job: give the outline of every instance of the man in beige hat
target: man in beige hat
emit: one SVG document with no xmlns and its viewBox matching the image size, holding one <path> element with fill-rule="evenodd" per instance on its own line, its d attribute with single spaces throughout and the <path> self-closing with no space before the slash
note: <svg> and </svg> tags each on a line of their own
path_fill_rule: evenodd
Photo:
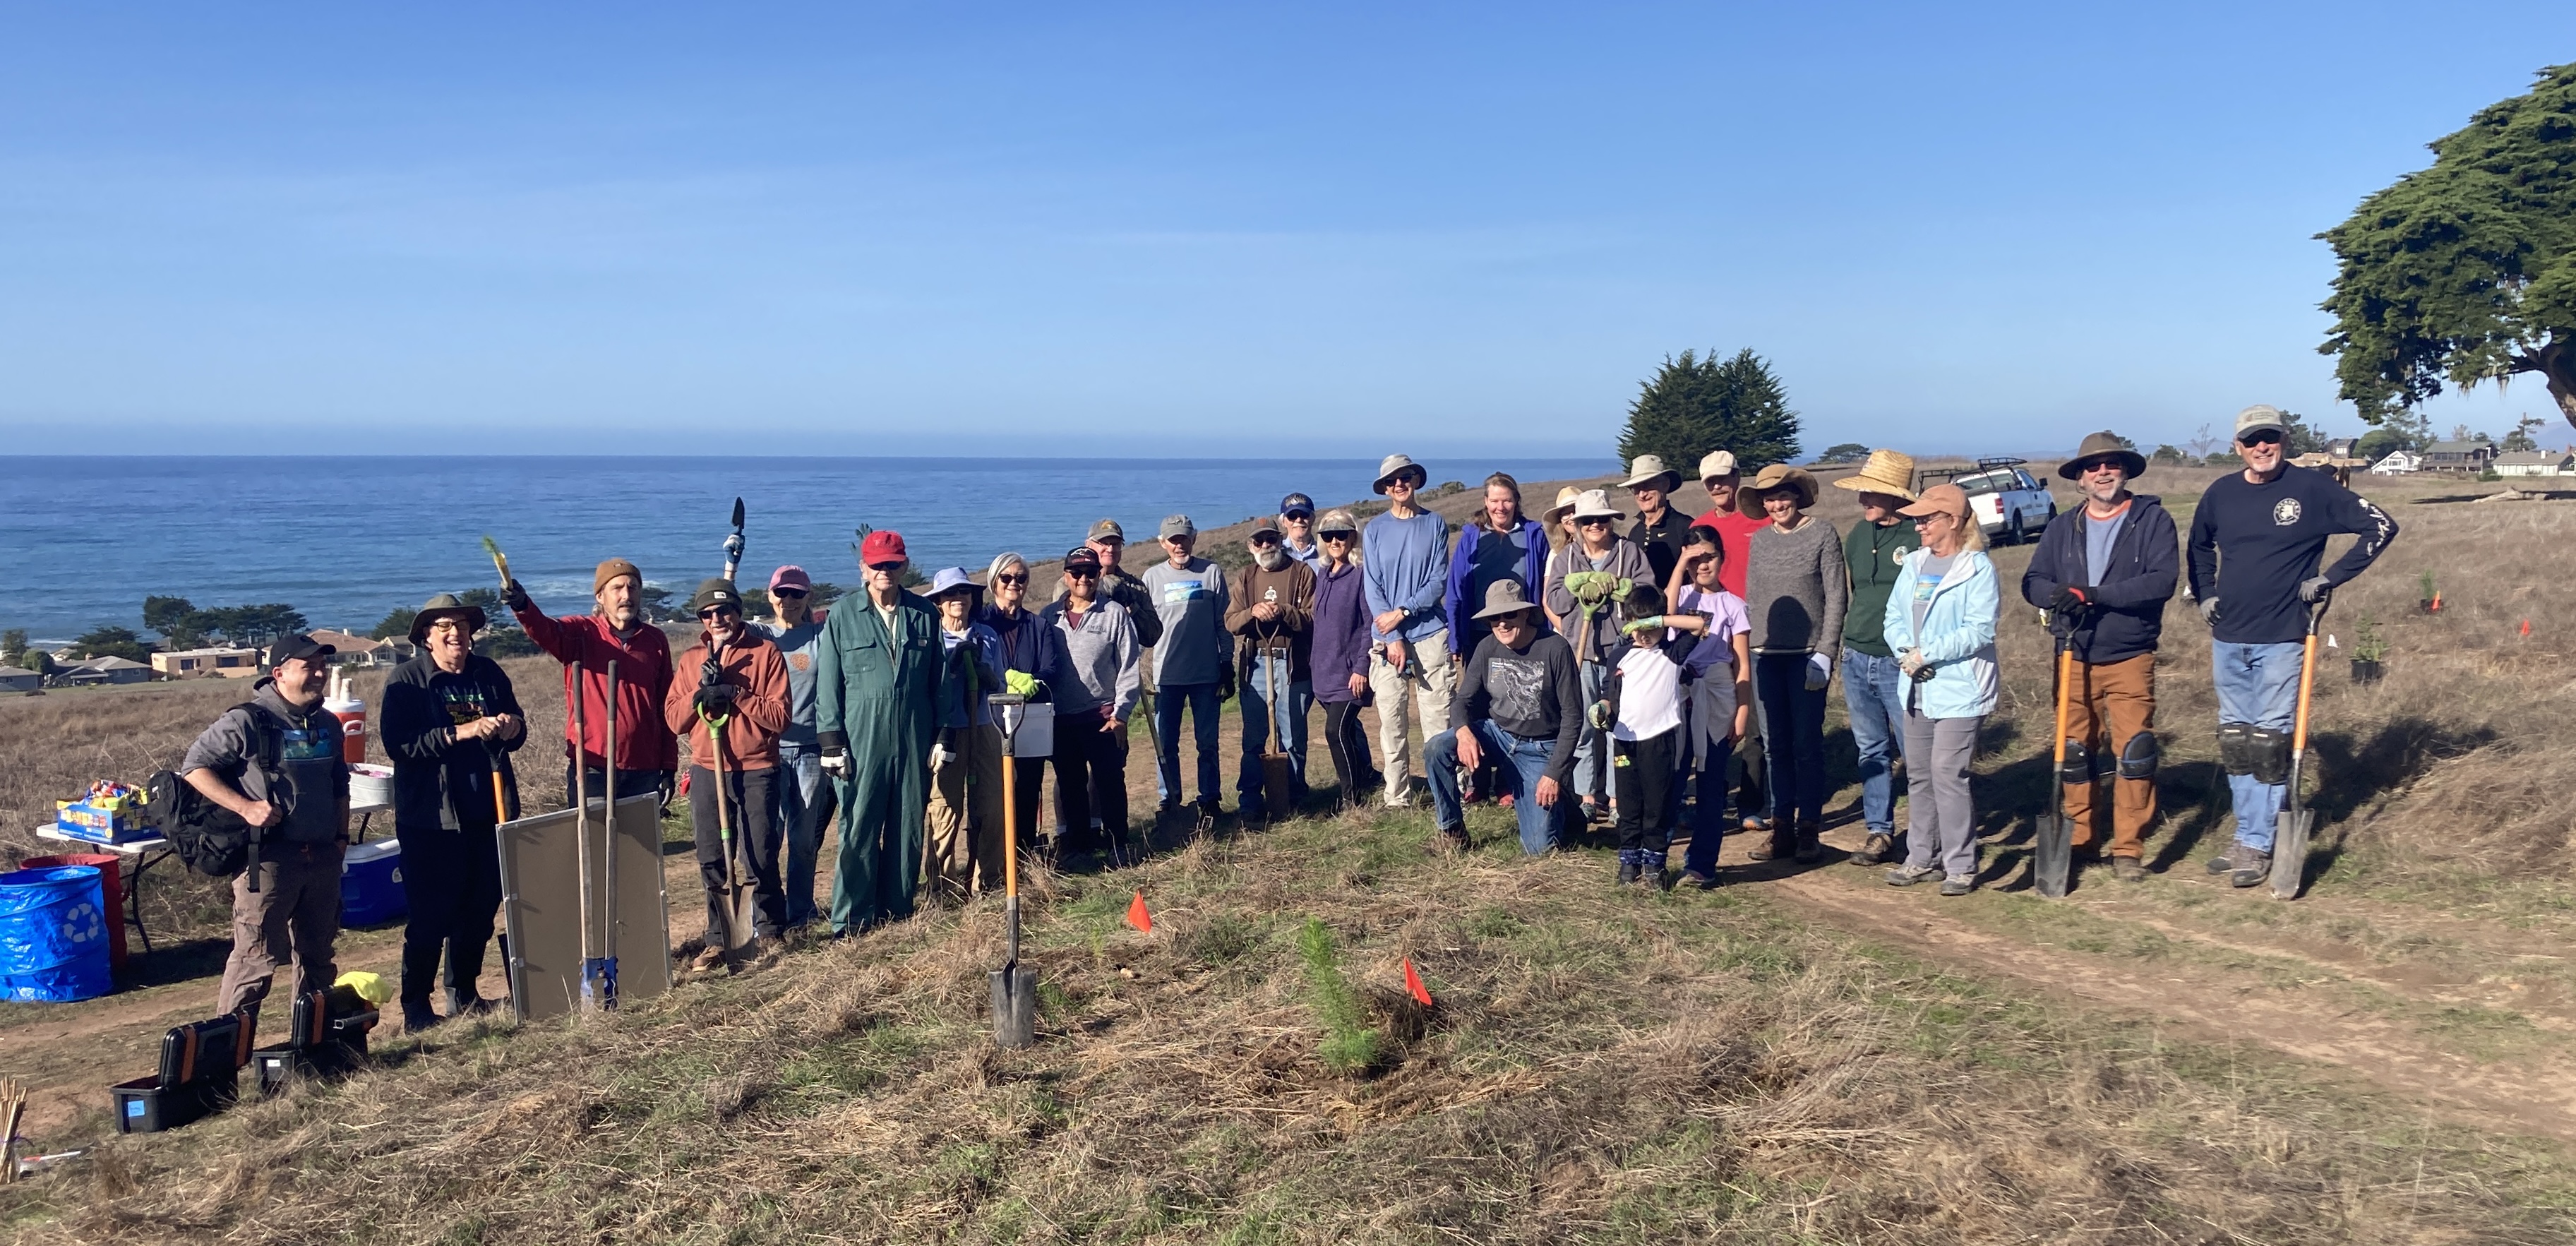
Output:
<svg viewBox="0 0 2576 1246">
<path fill-rule="evenodd" d="M 2099 779 L 2112 777 L 2110 848 L 2115 879 L 2143 882 L 2142 838 L 2155 817 L 2158 746 L 2153 730 L 2155 658 L 2165 606 L 2176 590 L 2180 573 L 2178 529 L 2156 496 L 2134 494 L 2127 486 L 2147 467 L 2144 458 L 2108 430 L 2088 436 L 2058 474 L 2079 484 L 2085 505 L 2058 515 L 2045 529 L 2021 583 L 2024 600 L 2047 611 L 2072 649 L 2063 806 L 2080 856 L 2099 850 L 2096 792 Z"/>
<path fill-rule="evenodd" d="M 1668 504 L 1670 492 L 1683 482 L 1680 472 L 1667 469 L 1659 455 L 1642 454 L 1633 459 L 1627 479 L 1621 483 L 1638 505 L 1638 514 L 1625 535 L 1645 553 L 1653 571 L 1653 582 L 1659 589 L 1669 581 L 1687 543 L 1691 521 Z"/>
<path fill-rule="evenodd" d="M 1893 450 L 1875 449 L 1858 471 L 1834 481 L 1835 487 L 1857 492 L 1863 520 L 1844 537 L 1844 557 L 1850 590 L 1843 631 L 1843 692 L 1858 758 L 1866 839 L 1851 861 L 1872 866 L 1886 859 L 1893 841 L 1893 763 L 1900 750 L 1904 725 L 1904 675 L 1882 632 L 1885 608 L 1905 555 L 1921 545 L 1920 535 L 1898 510 L 1916 499 L 1913 458 Z"/>
<path fill-rule="evenodd" d="M 1369 681 L 1376 698 L 1385 763 L 1385 800 L 1393 808 L 1410 803 L 1409 739 L 1404 717 L 1410 701 L 1425 739 L 1448 728 L 1457 664 L 1451 660 L 1451 632 L 1444 605 L 1450 549 L 1445 519 L 1415 501 L 1428 472 L 1402 453 L 1384 458 L 1372 488 L 1389 499 L 1389 510 L 1369 520 L 1364 530 L 1362 576 L 1365 602 L 1372 617 L 1374 652 Z"/>
<path fill-rule="evenodd" d="M 1751 533 L 1767 525 L 1768 519 L 1758 513 L 1749 515 L 1736 508 L 1741 480 L 1737 456 L 1721 448 L 1704 456 L 1699 465 L 1700 480 L 1711 497 L 1711 508 L 1694 519 L 1693 525 L 1718 532 L 1723 556 L 1719 570 L 1721 587 L 1741 600 L 1746 592 Z M 1756 729 L 1740 736 L 1732 763 L 1737 773 L 1732 783 L 1745 831 L 1758 831 L 1768 827 L 1767 763 L 1763 734 Z"/>
</svg>

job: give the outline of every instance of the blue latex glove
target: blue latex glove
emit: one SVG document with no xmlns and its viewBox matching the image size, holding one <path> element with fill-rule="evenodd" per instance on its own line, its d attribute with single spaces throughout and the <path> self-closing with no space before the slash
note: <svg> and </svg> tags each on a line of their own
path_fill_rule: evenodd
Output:
<svg viewBox="0 0 2576 1246">
<path fill-rule="evenodd" d="M 1804 683 L 1805 689 L 1810 691 L 1821 690 L 1827 687 L 1830 682 L 1832 670 L 1832 660 L 1822 653 L 1812 653 Z"/>
</svg>

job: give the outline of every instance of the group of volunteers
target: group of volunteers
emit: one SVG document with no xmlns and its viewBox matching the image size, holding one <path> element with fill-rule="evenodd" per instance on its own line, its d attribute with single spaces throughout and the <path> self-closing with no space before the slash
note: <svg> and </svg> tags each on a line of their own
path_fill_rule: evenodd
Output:
<svg viewBox="0 0 2576 1246">
<path fill-rule="evenodd" d="M 1053 833 L 1031 845 L 1066 869 L 1124 865 L 1144 848 L 1127 810 L 1129 720 L 1150 697 L 1159 810 L 1205 826 L 1220 810 L 1219 714 L 1229 699 L 1242 711 L 1236 808 L 1249 821 L 1306 804 L 1309 719 L 1318 703 L 1341 808 L 1412 803 L 1415 741 L 1441 847 L 1466 844 L 1464 806 L 1484 796 L 1512 809 L 1525 852 L 1546 854 L 1592 823 L 1616 834 L 1621 884 L 1714 887 L 1727 831 L 1757 832 L 1750 859 L 1822 860 L 1826 692 L 1839 667 L 1862 790 L 1860 865 L 1891 864 L 1886 881 L 1967 894 L 1980 871 L 1969 766 L 1996 699 L 1999 584 L 1968 496 L 1956 483 L 1918 487 L 1912 458 L 1883 448 L 1833 484 L 1856 493 L 1862 519 L 1846 534 L 1816 515 L 1816 476 L 1778 463 L 1747 476 L 1722 447 L 1698 464 L 1711 509 L 1687 518 L 1670 504 L 1684 478 L 1653 455 L 1637 456 L 1622 482 L 1633 516 L 1604 489 L 1566 490 L 1533 519 L 1512 476 L 1495 473 L 1459 532 L 1421 503 L 1427 473 L 1404 454 L 1386 457 L 1372 486 L 1386 505 L 1366 521 L 1293 493 L 1248 535 L 1245 562 L 1230 574 L 1203 556 L 1189 516 L 1163 519 L 1152 565 L 1131 574 L 1121 525 L 1105 518 L 1066 554 L 1042 605 L 1022 554 L 937 572 L 916 592 L 902 535 L 871 530 L 861 542 L 862 590 L 818 611 L 803 568 L 780 566 L 767 580 L 768 618 L 748 619 L 736 584 L 711 578 L 688 601 L 702 628 L 681 654 L 644 615 L 642 572 L 615 557 L 596 567 L 593 614 L 550 618 L 512 581 L 502 599 L 532 640 L 564 666 L 567 786 L 669 794 L 685 778 L 710 912 L 696 971 L 766 964 L 815 913 L 815 870 L 833 827 L 829 931 L 843 937 L 912 914 L 921 887 L 952 900 L 1001 885 L 1004 766 L 1019 828 L 1035 829 L 1048 765 L 1054 769 Z M 2325 474 L 2286 463 L 2282 414 L 2259 405 L 2238 415 L 2233 444 L 2244 465 L 2201 496 L 2185 553 L 2159 499 L 2131 491 L 2146 462 L 2117 436 L 2096 433 L 2059 470 L 2083 499 L 2049 524 L 2021 584 L 2073 653 L 2064 798 L 2078 851 L 2097 857 L 2104 821 L 2114 878 L 2142 880 L 2141 841 L 2156 812 L 2153 670 L 2165 606 L 2182 578 L 2213 633 L 2220 750 L 2237 813 L 2235 841 L 2208 864 L 2242 888 L 2267 877 L 2309 611 L 2387 549 L 2395 523 Z M 475 990 L 501 894 L 494 827 L 519 808 L 514 767 L 528 730 L 509 675 L 472 648 L 484 611 L 442 594 L 415 615 L 416 656 L 390 675 L 380 716 L 410 908 L 399 993 L 407 1027 L 437 1025 L 441 962 L 447 1017 L 492 1008 Z M 319 705 L 333 650 L 297 635 L 277 644 L 253 702 L 225 713 L 189 750 L 182 773 L 206 797 L 274 832 L 255 879 L 238 878 L 221 1008 L 257 1006 L 277 965 L 292 958 L 304 983 L 330 984 L 348 799 L 337 724 Z M 728 961 L 720 906 L 732 867 L 749 877 L 758 917 L 749 961 Z M 1008 755 L 996 694 L 1049 707 L 1049 756 Z M 1894 816 L 1899 757 L 1911 788 L 1902 856 Z M 2329 536 L 2360 536 L 2333 568 L 2318 570 Z M 1181 768 L 1183 718 L 1192 722 L 1195 784 Z M 731 864 L 718 828 L 728 814 L 744 853 Z M 1359 711 L 1377 712 L 1374 758 Z"/>
</svg>

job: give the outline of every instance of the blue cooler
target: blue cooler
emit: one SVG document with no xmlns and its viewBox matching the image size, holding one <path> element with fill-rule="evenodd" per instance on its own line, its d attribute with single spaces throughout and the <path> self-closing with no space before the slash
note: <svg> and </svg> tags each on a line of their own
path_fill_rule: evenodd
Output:
<svg viewBox="0 0 2576 1246">
<path fill-rule="evenodd" d="M 115 917 L 106 911 L 100 870 L 92 866 L 64 866 L 20 870 L 0 875 L 0 998 L 29 1002 L 72 1002 L 106 994 L 110 991 L 108 922 Z"/>
<path fill-rule="evenodd" d="M 344 855 L 341 920 L 343 927 L 367 927 L 395 921 L 407 916 L 407 901 L 401 877 L 401 848 L 398 839 L 388 838 L 352 845 Z"/>
</svg>

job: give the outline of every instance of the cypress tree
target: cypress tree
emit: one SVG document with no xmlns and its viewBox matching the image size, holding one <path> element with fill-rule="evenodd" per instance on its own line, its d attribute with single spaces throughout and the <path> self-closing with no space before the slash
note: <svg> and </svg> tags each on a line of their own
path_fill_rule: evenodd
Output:
<svg viewBox="0 0 2576 1246">
<path fill-rule="evenodd" d="M 1691 477 L 1702 457 L 1714 449 L 1730 449 L 1746 472 L 1767 464 L 1793 460 L 1799 453 L 1799 415 L 1788 408 L 1784 389 L 1766 361 L 1748 348 L 1725 360 L 1685 349 L 1678 357 L 1668 357 L 1654 377 L 1642 384 L 1617 445 L 1621 463 L 1630 463 L 1640 454 L 1657 454 L 1671 468 Z"/>
</svg>

